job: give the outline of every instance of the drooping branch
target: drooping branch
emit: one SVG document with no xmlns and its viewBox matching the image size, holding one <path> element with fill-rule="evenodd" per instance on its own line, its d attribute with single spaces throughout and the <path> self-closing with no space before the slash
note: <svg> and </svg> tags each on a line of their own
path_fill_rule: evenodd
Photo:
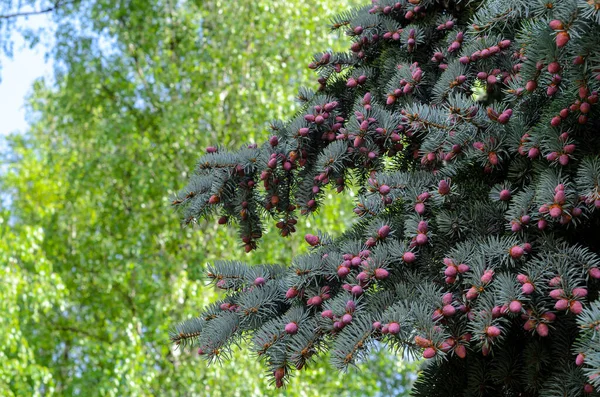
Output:
<svg viewBox="0 0 600 397">
<path fill-rule="evenodd" d="M 95 340 L 106 343 L 110 343 L 110 340 L 103 336 L 95 334 L 86 330 L 71 326 L 67 326 L 55 324 L 53 327 L 54 330 L 58 331 L 74 333 L 86 336 Z"/>
<path fill-rule="evenodd" d="M 47 8 L 40 10 L 34 11 L 30 11 L 18 12 L 10 14 L 0 15 L 0 19 L 8 19 L 21 17 L 26 16 L 38 15 L 53 12 L 59 8 L 62 4 L 63 5 L 67 3 L 61 0 L 56 0 L 53 5 Z"/>
</svg>

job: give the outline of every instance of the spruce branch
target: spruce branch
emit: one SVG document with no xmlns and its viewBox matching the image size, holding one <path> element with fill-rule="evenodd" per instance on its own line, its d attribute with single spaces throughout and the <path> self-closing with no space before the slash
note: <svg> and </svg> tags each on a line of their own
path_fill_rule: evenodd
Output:
<svg viewBox="0 0 600 397">
<path fill-rule="evenodd" d="M 294 233 L 298 216 L 318 213 L 327 188 L 343 193 L 351 185 L 358 191 L 354 225 L 337 239 L 317 230 L 304 235 L 310 252 L 293 258 L 289 267 L 267 266 L 250 267 L 238 262 L 218 262 L 209 269 L 209 277 L 229 294 L 226 300 L 174 332 L 173 341 L 183 344 L 195 340 L 209 360 L 226 355 L 231 345 L 251 336 L 256 354 L 264 360 L 280 388 L 295 369 L 305 368 L 319 352 L 331 350 L 333 363 L 342 370 L 368 357 L 369 348 L 382 343 L 392 351 L 423 357 L 427 361 L 412 394 L 432 396 L 547 395 L 593 395 L 600 382 L 600 353 L 597 348 L 600 206 L 600 110 L 599 106 L 600 74 L 598 10 L 594 2 L 576 0 L 543 2 L 484 0 L 475 2 L 426 0 L 402 2 L 384 0 L 346 13 L 333 21 L 334 27 L 350 36 L 349 53 L 317 52 L 308 66 L 318 73 L 318 87 L 299 90 L 300 111 L 287 122 L 272 121 L 269 141 L 230 152 L 214 146 L 208 147 L 188 185 L 173 201 L 188 221 L 220 213 L 219 224 L 237 223 L 245 250 L 257 248 L 265 218 L 275 218 L 282 237 Z"/>
</svg>

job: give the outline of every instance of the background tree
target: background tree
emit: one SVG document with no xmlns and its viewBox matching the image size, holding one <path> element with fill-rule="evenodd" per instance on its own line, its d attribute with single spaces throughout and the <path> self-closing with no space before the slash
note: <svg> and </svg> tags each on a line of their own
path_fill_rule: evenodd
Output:
<svg viewBox="0 0 600 397">
<path fill-rule="evenodd" d="M 238 261 L 218 261 L 209 268 L 208 277 L 230 294 L 170 334 L 176 345 L 194 344 L 210 362 L 226 357 L 231 344 L 248 338 L 280 388 L 294 370 L 309 366 L 320 351 L 331 351 L 332 363 L 342 370 L 366 358 L 370 347 L 380 344 L 429 359 L 412 392 L 419 396 L 579 396 L 600 394 L 600 303 L 598 299 L 600 272 L 600 111 L 597 100 L 600 87 L 600 3 L 596 1 L 499 1 L 374 0 L 370 5 L 341 14 L 332 25 L 351 37 L 350 52 L 319 52 L 308 65 L 320 75 L 320 86 L 299 91 L 305 107 L 288 122 L 273 122 L 273 135 L 261 146 L 243 146 L 235 153 L 210 147 L 198 162 L 188 184 L 173 203 L 181 207 L 184 224 L 216 213 L 235 224 L 247 251 L 259 246 L 264 220 L 278 219 L 282 236 L 291 233 L 299 214 L 312 214 L 324 207 L 322 199 L 330 187 L 342 192 L 353 181 L 361 190 L 354 211 L 361 221 L 337 239 L 316 230 L 304 236 L 312 251 L 295 258 L 290 266 L 249 267 Z"/>
<path fill-rule="evenodd" d="M 315 40 L 317 25 L 320 29 L 341 2 L 322 2 L 312 6 L 294 1 L 98 1 L 24 2 L 34 10 L 51 9 L 55 26 L 55 45 L 48 51 L 55 61 L 55 82 L 37 81 L 29 103 L 30 130 L 24 135 L 11 136 L 5 158 L 11 165 L 1 180 L 2 191 L 9 193 L 9 209 L 0 216 L 0 284 L 10 288 L 0 288 L 0 336 L 0 395 L 276 395 L 259 366 L 235 353 L 238 362 L 208 369 L 195 355 L 169 346 L 167 334 L 172 325 L 165 319 L 196 315 L 198 308 L 215 300 L 218 296 L 199 279 L 205 263 L 226 255 L 241 258 L 242 252 L 231 231 L 201 222 L 198 229 L 177 230 L 178 214 L 167 209 L 173 192 L 187 176 L 188 164 L 198 157 L 198 147 L 216 141 L 226 147 L 265 138 L 264 121 L 294 113 L 293 94 L 299 85 L 308 82 L 308 74 L 297 62 L 313 53 L 314 46 L 336 48 L 332 35 Z M 408 377 L 392 377 L 388 386 L 372 373 L 406 368 L 379 353 L 379 363 L 358 376 L 351 386 L 326 364 L 297 378 L 288 395 L 347 394 L 362 390 L 390 390 L 409 383 Z M 249 258 L 250 262 L 284 262 L 303 249 L 295 239 L 288 246 L 272 249 L 273 233 L 265 235 L 266 247 Z M 352 211 L 347 200 L 329 199 L 338 210 L 323 212 L 324 217 L 308 223 L 341 232 L 346 221 L 338 215 Z M 19 29 L 17 17 L 0 19 L 6 44 L 9 33 Z M 0 15 L 19 14 L 28 10 L 4 1 Z M 39 32 L 24 32 L 33 40 Z M 301 221 L 298 230 L 307 230 Z"/>
</svg>

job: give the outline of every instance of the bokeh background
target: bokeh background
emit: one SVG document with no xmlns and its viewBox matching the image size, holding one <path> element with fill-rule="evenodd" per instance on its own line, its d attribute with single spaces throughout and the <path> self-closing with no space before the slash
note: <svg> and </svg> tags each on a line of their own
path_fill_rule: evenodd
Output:
<svg viewBox="0 0 600 397">
<path fill-rule="evenodd" d="M 268 138 L 268 120 L 289 118 L 297 109 L 293 96 L 301 85 L 317 88 L 316 77 L 306 66 L 314 53 L 325 49 L 342 50 L 349 45 L 348 39 L 329 32 L 329 18 L 361 3 L 356 0 L 1 0 L 0 5 L 0 349 L 0 396 L 377 396 L 406 395 L 417 367 L 390 352 L 378 351 L 357 369 L 343 375 L 329 365 L 326 355 L 295 377 L 285 391 L 276 391 L 255 357 L 242 348 L 227 362 L 209 367 L 193 350 L 177 350 L 168 341 L 168 330 L 177 322 L 198 314 L 202 307 L 218 298 L 218 293 L 202 279 L 206 263 L 218 259 L 239 259 L 252 263 L 286 263 L 306 249 L 302 235 L 319 228 L 338 236 L 352 221 L 353 194 L 339 196 L 332 192 L 317 217 L 301 218 L 297 234 L 285 240 L 277 234 L 274 219 L 257 250 L 245 255 L 234 231 L 208 220 L 190 228 L 180 228 L 179 215 L 169 205 L 172 194 L 185 185 L 188 175 L 206 146 L 217 143 L 229 149 Z"/>
</svg>

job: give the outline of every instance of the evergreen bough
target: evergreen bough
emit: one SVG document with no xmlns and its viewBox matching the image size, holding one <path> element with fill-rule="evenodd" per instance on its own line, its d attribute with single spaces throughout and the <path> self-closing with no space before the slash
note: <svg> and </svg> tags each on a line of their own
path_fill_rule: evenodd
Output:
<svg viewBox="0 0 600 397">
<path fill-rule="evenodd" d="M 180 324 L 170 336 L 178 346 L 197 344 L 199 353 L 209 360 L 225 358 L 233 345 L 250 340 L 253 351 L 263 360 L 280 388 L 294 369 L 302 369 L 318 353 L 329 350 L 334 364 L 342 370 L 364 358 L 375 343 L 428 359 L 412 392 L 416 396 L 600 396 L 600 138 L 600 0 L 483 0 L 479 1 L 379 0 L 368 6 L 342 14 L 333 21 L 333 29 L 342 30 L 353 40 L 348 53 L 319 53 L 308 66 L 318 72 L 318 89 L 300 89 L 301 112 L 287 122 L 272 122 L 273 136 L 262 146 L 248 145 L 233 153 L 209 146 L 186 187 L 172 203 L 183 207 L 185 224 L 218 212 L 220 224 L 237 223 L 246 252 L 256 248 L 265 219 L 274 220 L 283 237 L 294 233 L 297 214 L 315 214 L 328 186 L 340 192 L 353 183 L 359 191 L 354 227 L 336 240 L 321 232 L 305 235 L 311 253 L 293 259 L 290 266 L 267 265 L 255 267 L 227 260 L 211 265 L 207 276 L 228 293 L 224 300 L 206 308 L 199 317 Z"/>
</svg>

